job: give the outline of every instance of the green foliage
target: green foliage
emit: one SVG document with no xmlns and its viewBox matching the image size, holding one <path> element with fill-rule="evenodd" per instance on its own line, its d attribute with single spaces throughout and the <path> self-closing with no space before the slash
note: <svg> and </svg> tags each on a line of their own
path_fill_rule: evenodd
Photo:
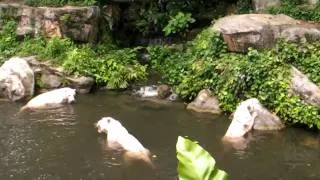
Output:
<svg viewBox="0 0 320 180">
<path fill-rule="evenodd" d="M 73 5 L 84 6 L 88 6 L 96 4 L 98 2 L 95 0 L 24 0 L 24 2 L 26 5 L 33 6 L 50 6 L 57 7 L 67 5 Z"/>
<path fill-rule="evenodd" d="M 9 22 L 4 22 L 4 24 L 0 33 L 0 64 L 7 58 L 16 54 L 18 50 L 18 45 L 16 32 L 16 23 L 13 21 L 7 21 Z"/>
<path fill-rule="evenodd" d="M 136 49 L 129 49 L 115 50 L 111 51 L 103 56 L 99 57 L 95 53 L 89 46 L 85 46 L 82 48 L 76 48 L 71 51 L 67 52 L 67 57 L 63 64 L 64 69 L 69 73 L 86 75 L 90 75 L 96 78 L 97 83 L 106 84 L 108 88 L 112 89 L 123 88 L 127 88 L 130 82 L 140 80 L 146 80 L 146 67 L 139 64 L 136 58 Z"/>
<path fill-rule="evenodd" d="M 237 13 L 242 14 L 250 13 L 250 10 L 251 12 L 253 8 L 252 5 L 252 0 L 238 0 L 236 4 L 237 9 Z"/>
<path fill-rule="evenodd" d="M 19 54 L 20 55 L 36 55 L 40 53 L 45 52 L 46 44 L 46 43 L 45 39 L 39 36 L 33 37 L 26 36 L 23 42 L 21 42 L 20 46 L 21 48 Z"/>
<path fill-rule="evenodd" d="M 14 21 L 9 21 L 4 25 L 0 35 L 0 62 L 16 54 L 25 56 L 32 55 L 38 56 L 40 60 L 49 60 L 57 65 L 62 65 L 67 73 L 71 73 L 79 75 L 87 75 L 95 77 L 98 83 L 107 85 L 110 89 L 127 88 L 129 84 L 135 81 L 145 80 L 147 75 L 146 66 L 141 66 L 137 60 L 136 54 L 139 48 L 131 49 L 116 49 L 116 46 L 111 45 L 110 43 L 106 44 L 100 44 L 94 47 L 90 45 L 78 45 L 74 43 L 69 39 L 62 39 L 58 37 L 53 37 L 47 40 L 40 37 L 33 38 L 28 36 L 21 42 L 19 42 L 15 32 L 16 27 Z"/>
<path fill-rule="evenodd" d="M 201 89 L 209 88 L 218 97 L 221 108 L 226 112 L 233 112 L 238 104 L 242 101 L 252 97 L 258 98 L 262 103 L 287 123 L 296 123 L 308 125 L 310 127 L 316 126 L 320 130 L 320 112 L 318 107 L 305 104 L 299 97 L 290 93 L 291 73 L 291 64 L 304 72 L 315 82 L 319 84 L 320 80 L 320 75 L 318 71 L 320 59 L 319 58 L 320 43 L 300 45 L 291 44 L 284 42 L 279 42 L 275 49 L 260 52 L 251 49 L 247 54 L 226 53 L 226 48 L 219 36 L 213 33 L 211 28 L 209 28 L 198 35 L 195 40 L 182 48 L 156 47 L 149 47 L 148 49 L 153 67 L 159 71 L 164 76 L 163 80 L 174 86 L 177 93 L 182 97 L 190 100 L 194 98 Z"/>
<path fill-rule="evenodd" d="M 296 19 L 307 20 L 315 21 L 319 21 L 320 19 L 320 3 L 318 3 L 315 7 L 311 7 L 306 5 L 301 5 L 301 2 L 299 1 L 295 1 L 285 0 L 281 6 L 279 7 L 273 7 L 269 9 L 269 13 L 274 14 L 285 14 L 290 16 Z"/>
<path fill-rule="evenodd" d="M 41 58 L 55 60 L 55 59 L 58 60 L 63 61 L 65 54 L 70 50 L 74 48 L 72 41 L 69 39 L 62 39 L 56 36 L 51 38 L 47 41 L 46 46 L 43 52 L 40 56 Z"/>
<path fill-rule="evenodd" d="M 195 19 L 191 17 L 191 13 L 188 13 L 178 12 L 176 15 L 171 17 L 168 23 L 164 28 L 163 31 L 164 31 L 166 36 L 170 35 L 171 34 L 175 34 L 179 32 L 181 32 L 185 30 L 190 26 L 188 25 L 195 22 Z"/>
<path fill-rule="evenodd" d="M 228 180 L 228 175 L 223 171 L 218 169 L 215 161 L 213 157 L 204 149 L 196 143 L 188 139 L 179 136 L 176 146 L 178 163 L 178 168 L 179 180 Z"/>
<path fill-rule="evenodd" d="M 211 20 L 222 15 L 226 13 L 227 3 L 217 0 L 171 0 L 147 0 L 142 1 L 135 1 L 131 2 L 129 7 L 127 11 L 128 13 L 126 17 L 125 21 L 129 22 L 130 26 L 130 30 L 135 30 L 140 32 L 144 35 L 158 35 L 162 33 L 165 27 L 166 27 L 165 33 L 169 34 L 174 34 L 174 31 L 178 32 L 178 31 L 186 29 L 185 25 L 191 24 L 192 19 L 196 20 L 198 25 L 210 23 Z M 187 12 L 193 15 L 189 19 L 188 14 L 181 14 L 181 12 Z M 172 22 L 168 24 L 170 18 Z"/>
<path fill-rule="evenodd" d="M 157 1 L 151 0 L 153 1 L 138 1 L 130 5 L 128 12 L 127 20 L 132 27 L 144 35 L 148 35 L 150 34 L 159 32 L 164 26 L 168 20 L 168 12 L 161 10 L 161 7 L 159 7 Z"/>
</svg>

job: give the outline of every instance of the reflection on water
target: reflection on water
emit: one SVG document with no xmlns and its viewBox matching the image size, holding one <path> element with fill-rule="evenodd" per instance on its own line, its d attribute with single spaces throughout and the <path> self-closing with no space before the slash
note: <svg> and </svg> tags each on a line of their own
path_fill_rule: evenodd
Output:
<svg viewBox="0 0 320 180">
<path fill-rule="evenodd" d="M 77 104 L 58 109 L 17 114 L 22 104 L 0 103 L 0 179 L 81 179 L 136 180 L 177 180 L 176 169 L 177 165 L 175 147 L 178 135 L 187 136 L 196 141 L 213 155 L 219 167 L 229 173 L 231 179 L 243 180 L 258 179 L 320 179 L 320 151 L 319 139 L 316 134 L 300 129 L 289 128 L 283 131 L 268 133 L 262 133 L 258 131 L 252 132 L 244 142 L 239 144 L 224 144 L 221 139 L 228 127 L 230 120 L 223 116 L 219 117 L 207 114 L 199 114 L 184 110 L 185 106 L 181 103 L 158 103 L 140 100 L 131 96 L 120 94 L 99 92 L 101 93 L 77 96 Z M 105 142 L 106 135 L 97 134 L 94 123 L 104 116 L 111 116 L 117 119 L 147 148 L 157 157 L 153 159 L 156 166 L 154 171 L 138 165 L 125 165 L 122 153 L 115 151 L 107 151 Z"/>
</svg>

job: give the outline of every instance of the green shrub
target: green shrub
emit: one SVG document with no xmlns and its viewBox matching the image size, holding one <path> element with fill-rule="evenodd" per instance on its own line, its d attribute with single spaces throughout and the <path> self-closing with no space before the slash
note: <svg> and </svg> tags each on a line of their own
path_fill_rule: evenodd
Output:
<svg viewBox="0 0 320 180">
<path fill-rule="evenodd" d="M 13 21 L 7 21 L 9 22 L 5 22 L 0 33 L 0 64 L 2 64 L 5 59 L 16 54 L 18 52 L 18 48 L 19 44 L 17 40 L 16 29 L 16 23 Z"/>
<path fill-rule="evenodd" d="M 71 40 L 69 39 L 62 39 L 59 37 L 56 36 L 49 39 L 46 44 L 45 49 L 40 55 L 41 58 L 53 60 L 63 61 L 64 58 L 66 53 L 70 50 L 74 48 L 73 46 L 74 46 Z"/>
<path fill-rule="evenodd" d="M 252 4 L 252 0 L 238 0 L 236 4 L 237 12 L 239 14 L 246 14 L 253 10 Z"/>
<path fill-rule="evenodd" d="M 288 1 L 290 0 L 283 2 L 283 4 L 279 7 L 273 7 L 269 9 L 269 13 L 274 14 L 285 14 L 290 16 L 296 19 L 306 20 L 315 21 L 319 21 L 320 19 L 320 3 L 319 3 L 314 7 L 303 5 L 299 4 L 302 2 L 294 1 Z"/>
<path fill-rule="evenodd" d="M 171 49 L 168 47 L 150 47 L 148 48 L 153 67 L 163 74 L 164 78 L 163 80 L 173 85 L 177 93 L 182 97 L 189 100 L 193 99 L 201 89 L 209 88 L 218 97 L 221 108 L 226 112 L 233 112 L 238 104 L 242 101 L 253 97 L 257 98 L 267 107 L 288 124 L 293 123 L 305 124 L 311 127 L 315 126 L 320 130 L 320 116 L 318 107 L 305 104 L 298 96 L 294 96 L 289 92 L 291 80 L 291 65 L 296 66 L 308 75 L 314 82 L 319 83 L 320 77 L 318 72 L 320 43 L 304 45 L 297 45 L 281 42 L 274 49 L 259 52 L 252 49 L 246 54 L 226 53 L 226 48 L 219 36 L 211 32 L 211 28 L 209 28 L 198 35 L 194 41 L 179 49 Z"/>
<path fill-rule="evenodd" d="M 34 55 L 43 54 L 46 50 L 46 43 L 45 39 L 39 36 L 33 37 L 35 38 L 31 37 L 27 36 L 27 38 L 26 36 L 22 42 L 21 41 L 20 48 L 21 46 L 19 54 L 22 55 Z"/>
<path fill-rule="evenodd" d="M 109 89 L 127 88 L 129 84 L 134 81 L 145 80 L 146 78 L 146 67 L 139 64 L 136 58 L 136 49 L 130 49 L 114 50 L 105 55 L 100 57 L 96 55 L 94 51 L 88 46 L 85 46 L 81 48 L 76 48 L 68 52 L 66 59 L 63 64 L 64 69 L 69 73 L 75 74 L 88 75 L 92 76 L 96 79 L 97 83 L 106 84 Z"/>
<path fill-rule="evenodd" d="M 190 26 L 188 25 L 195 22 L 195 19 L 191 17 L 191 13 L 188 13 L 178 12 L 176 15 L 171 17 L 168 23 L 164 28 L 163 31 L 164 31 L 166 36 L 173 34 L 179 33 L 185 30 Z"/>
</svg>

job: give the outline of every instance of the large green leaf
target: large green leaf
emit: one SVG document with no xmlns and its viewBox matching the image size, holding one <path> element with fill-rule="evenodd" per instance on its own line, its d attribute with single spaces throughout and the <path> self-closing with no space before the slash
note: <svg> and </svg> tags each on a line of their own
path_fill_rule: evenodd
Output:
<svg viewBox="0 0 320 180">
<path fill-rule="evenodd" d="M 178 168 L 179 180 L 228 180 L 228 175 L 223 171 L 218 169 L 215 165 L 216 163 L 213 157 L 205 150 L 201 146 L 194 142 L 188 139 L 179 136 L 176 146 L 177 152 L 178 164 Z"/>
</svg>

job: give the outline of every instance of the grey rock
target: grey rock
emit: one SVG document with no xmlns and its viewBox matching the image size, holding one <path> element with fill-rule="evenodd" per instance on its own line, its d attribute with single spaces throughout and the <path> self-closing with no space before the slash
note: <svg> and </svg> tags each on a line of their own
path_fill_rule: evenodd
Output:
<svg viewBox="0 0 320 180">
<path fill-rule="evenodd" d="M 292 71 L 291 87 L 291 91 L 295 94 L 301 97 L 306 103 L 320 107 L 320 88 L 315 84 L 311 81 L 310 81 L 308 77 L 296 68 L 292 66 L 291 73 Z"/>
<path fill-rule="evenodd" d="M 240 52 L 246 52 L 250 47 L 256 49 L 266 49 L 274 47 L 277 39 L 282 38 L 290 42 L 309 42 L 318 41 L 320 38 L 320 23 L 316 23 L 307 22 L 296 20 L 288 16 L 281 14 L 277 15 L 265 14 L 244 14 L 242 15 L 237 15 L 227 16 L 220 19 L 216 22 L 212 28 L 212 30 L 217 32 L 221 34 L 228 47 L 229 51 Z"/>
<path fill-rule="evenodd" d="M 200 91 L 194 101 L 190 103 L 187 105 L 187 109 L 197 111 L 195 112 L 207 113 L 220 114 L 221 112 L 221 110 L 219 106 L 219 102 L 217 98 L 216 97 L 212 95 L 211 91 L 207 89 L 205 89 Z"/>
</svg>

